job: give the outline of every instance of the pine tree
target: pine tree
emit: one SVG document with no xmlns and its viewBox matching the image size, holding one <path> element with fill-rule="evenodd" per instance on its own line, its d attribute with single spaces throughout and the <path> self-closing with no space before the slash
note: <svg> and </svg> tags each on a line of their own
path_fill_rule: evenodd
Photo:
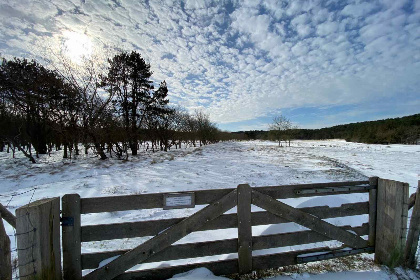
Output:
<svg viewBox="0 0 420 280">
<path fill-rule="evenodd" d="M 137 154 L 137 147 L 139 135 L 139 130 L 145 120 L 146 114 L 152 102 L 151 90 L 155 87 L 150 79 L 152 72 L 150 69 L 150 64 L 145 61 L 138 52 L 132 51 L 131 53 L 123 52 L 114 56 L 113 58 L 108 60 L 109 64 L 108 72 L 107 76 L 102 78 L 102 85 L 106 90 L 115 95 L 115 105 L 119 114 L 122 119 L 123 127 L 125 133 L 124 137 L 124 141 L 128 141 L 133 156 Z"/>
</svg>

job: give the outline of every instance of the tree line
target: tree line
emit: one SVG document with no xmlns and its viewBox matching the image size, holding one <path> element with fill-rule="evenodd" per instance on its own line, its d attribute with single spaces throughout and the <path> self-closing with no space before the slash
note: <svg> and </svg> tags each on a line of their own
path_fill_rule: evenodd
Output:
<svg viewBox="0 0 420 280">
<path fill-rule="evenodd" d="M 410 116 L 373 121 L 360 122 L 334 126 L 329 128 L 315 129 L 303 129 L 295 132 L 296 138 L 301 139 L 344 139 L 350 142 L 357 142 L 371 144 L 419 144 L 420 136 L 420 114 L 416 114 Z"/>
<path fill-rule="evenodd" d="M 91 60 L 78 68 L 63 59 L 60 67 L 47 68 L 34 60 L 16 58 L 10 59 L 1 58 L 0 73 L 0 151 L 9 150 L 21 152 L 34 163 L 40 154 L 47 154 L 54 150 L 63 150 L 63 158 L 81 154 L 80 148 L 86 154 L 93 152 L 101 159 L 112 157 L 127 159 L 129 155 L 138 155 L 139 145 L 145 145 L 146 149 L 166 151 L 172 147 L 179 148 L 183 145 L 205 145 L 229 138 L 229 134 L 221 132 L 210 120 L 209 116 L 200 111 L 190 114 L 184 109 L 169 104 L 167 83 L 163 80 L 157 88 L 151 79 L 152 73 L 150 66 L 137 51 L 119 53 L 107 60 L 107 67 L 98 67 Z"/>
<path fill-rule="evenodd" d="M 370 121 L 333 126 L 333 127 L 317 129 L 299 129 L 280 125 L 274 120 L 269 131 L 259 130 L 234 132 L 238 139 L 257 139 L 277 141 L 283 140 L 288 142 L 290 139 L 311 140 L 338 139 L 344 139 L 349 142 L 357 142 L 371 144 L 420 144 L 420 114 L 416 114 L 410 116 L 380 120 L 376 121 Z"/>
</svg>

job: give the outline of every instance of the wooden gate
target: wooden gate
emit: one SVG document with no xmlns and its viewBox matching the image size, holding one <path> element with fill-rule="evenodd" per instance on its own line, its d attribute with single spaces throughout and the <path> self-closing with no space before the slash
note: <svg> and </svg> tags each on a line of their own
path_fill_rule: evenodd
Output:
<svg viewBox="0 0 420 280">
<path fill-rule="evenodd" d="M 265 269 L 338 257 L 366 252 L 374 252 L 376 220 L 376 190 L 378 182 L 377 177 L 368 181 L 342 182 L 252 188 L 248 185 L 240 185 L 235 189 L 220 189 L 171 194 L 167 193 L 109 197 L 81 198 L 76 194 L 65 195 L 62 200 L 63 226 L 63 267 L 64 279 L 164 279 L 197 267 L 208 267 L 216 276 L 237 273 L 247 273 L 253 270 Z M 81 214 L 156 208 L 170 209 L 174 208 L 191 207 L 196 205 L 208 205 L 201 210 L 186 218 L 133 222 L 128 223 L 81 226 Z M 347 204 L 336 207 L 323 206 L 303 208 L 294 208 L 277 200 L 280 199 L 369 192 L 369 201 Z M 81 254 L 81 242 L 138 237 L 142 236 L 155 236 L 133 249 Z M 126 272 L 130 268 L 141 263 L 158 262 L 226 254 L 238 254 L 237 258 L 217 261 Z M 171 245 L 194 231 L 203 231 L 229 228 L 237 228 L 238 238 L 177 245 Z M 341 249 L 319 248 L 266 255 L 252 255 L 259 250 L 327 241 L 336 239 L 344 244 Z M 258 236 L 252 236 L 252 226 L 288 223 L 293 222 L 308 228 L 304 231 Z M 330 224 L 324 219 L 369 214 L 369 223 L 354 227 L 346 226 L 341 227 Z M 99 262 L 114 256 L 119 256 L 108 264 L 98 268 Z M 267 211 L 251 212 L 251 204 L 259 207 Z M 83 269 L 96 269 L 91 272 L 82 277 Z M 236 206 L 236 214 L 223 214 Z M 365 240 L 362 236 L 369 236 Z"/>
</svg>

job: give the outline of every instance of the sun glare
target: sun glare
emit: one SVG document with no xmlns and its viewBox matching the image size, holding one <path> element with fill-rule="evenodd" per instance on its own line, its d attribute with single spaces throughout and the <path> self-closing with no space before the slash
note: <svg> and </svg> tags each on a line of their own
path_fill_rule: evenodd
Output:
<svg viewBox="0 0 420 280">
<path fill-rule="evenodd" d="M 63 43 L 63 49 L 65 54 L 74 62 L 79 64 L 85 59 L 90 57 L 92 53 L 93 49 L 93 44 L 90 38 L 84 34 L 73 32 L 67 31 L 63 33 L 64 40 Z"/>
</svg>

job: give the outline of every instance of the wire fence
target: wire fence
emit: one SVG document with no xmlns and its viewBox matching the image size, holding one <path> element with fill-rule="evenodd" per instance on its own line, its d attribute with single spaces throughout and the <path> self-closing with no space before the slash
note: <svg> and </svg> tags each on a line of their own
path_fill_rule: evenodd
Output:
<svg viewBox="0 0 420 280">
<path fill-rule="evenodd" d="M 25 219 L 28 226 L 25 230 L 20 229 L 19 233 L 16 228 L 12 227 L 13 231 L 13 234 L 7 234 L 10 239 L 13 239 L 10 250 L 12 254 L 12 279 L 15 280 L 32 276 L 35 276 L 36 272 L 36 268 L 35 264 L 36 260 L 34 249 L 36 240 L 35 236 L 37 228 L 32 224 L 32 217 L 30 216 L 30 212 L 26 210 L 25 214 L 16 217 L 16 221 L 21 219 Z M 7 200 L 5 207 L 8 208 L 15 208 L 9 206 L 14 199 L 16 197 L 24 195 L 30 195 L 30 197 L 26 204 L 27 205 L 31 203 L 35 195 L 37 188 L 35 187 L 26 191 L 4 195 L 5 194 L 0 194 L 0 197 L 6 198 Z M 27 235 L 27 240 L 32 240 L 27 243 L 24 247 L 20 247 L 16 239 L 23 235 Z M 18 255 L 22 255 L 26 256 L 26 261 L 23 263 L 19 261 Z M 21 270 L 25 275 L 19 275 Z"/>
</svg>

